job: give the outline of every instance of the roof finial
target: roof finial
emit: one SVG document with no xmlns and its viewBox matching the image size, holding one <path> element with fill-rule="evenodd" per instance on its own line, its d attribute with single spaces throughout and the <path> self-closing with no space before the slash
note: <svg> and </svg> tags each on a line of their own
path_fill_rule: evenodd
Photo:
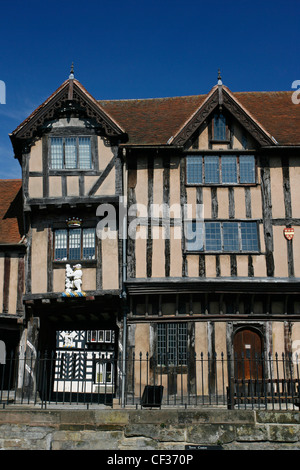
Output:
<svg viewBox="0 0 300 470">
<path fill-rule="evenodd" d="M 222 85 L 222 82 L 220 69 L 218 69 L 218 85 Z"/>
<path fill-rule="evenodd" d="M 74 63 L 72 62 L 71 68 L 70 72 L 69 79 L 74 79 Z"/>
</svg>

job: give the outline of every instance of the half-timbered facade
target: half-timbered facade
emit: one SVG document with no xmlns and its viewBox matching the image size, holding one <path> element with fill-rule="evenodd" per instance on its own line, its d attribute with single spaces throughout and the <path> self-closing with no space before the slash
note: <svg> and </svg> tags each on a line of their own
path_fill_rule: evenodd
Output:
<svg viewBox="0 0 300 470">
<path fill-rule="evenodd" d="M 220 80 L 207 95 L 137 100 L 96 101 L 72 75 L 10 135 L 14 151 L 22 166 L 23 206 L 27 253 L 25 265 L 25 290 L 23 298 L 26 331 L 31 328 L 23 347 L 58 351 L 56 391 L 61 392 L 59 379 L 88 376 L 95 389 L 105 382 L 115 383 L 112 369 L 105 371 L 98 358 L 117 356 L 148 355 L 150 368 L 159 367 L 162 384 L 172 375 L 171 394 L 183 386 L 177 379 L 179 368 L 186 374 L 186 388 L 197 379 L 195 356 L 242 353 L 250 357 L 254 351 L 266 354 L 293 352 L 300 338 L 300 257 L 299 155 L 300 145 L 300 107 L 293 103 L 291 92 L 232 93 Z M 77 364 L 68 362 L 69 348 L 90 355 L 87 370 L 81 367 L 79 354 Z M 126 368 L 127 391 L 137 376 L 133 367 Z M 147 384 L 140 369 L 140 386 Z"/>
<path fill-rule="evenodd" d="M 0 197 L 1 201 L 0 206 L 0 367 L 2 386 L 7 387 L 8 381 L 8 372 L 3 370 L 7 356 L 13 351 L 14 355 L 18 350 L 24 329 L 23 325 L 24 311 L 23 299 L 25 274 L 25 262 L 26 242 L 24 236 L 23 216 L 22 205 L 22 180 L 0 180 Z"/>
</svg>

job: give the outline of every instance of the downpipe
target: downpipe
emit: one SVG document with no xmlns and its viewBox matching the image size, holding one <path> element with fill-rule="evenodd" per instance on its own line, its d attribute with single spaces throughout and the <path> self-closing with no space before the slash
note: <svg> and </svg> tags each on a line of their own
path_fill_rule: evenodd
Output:
<svg viewBox="0 0 300 470">
<path fill-rule="evenodd" d="M 127 201 L 126 166 L 126 162 L 124 159 L 123 166 L 123 170 L 122 174 L 123 178 L 123 195 L 121 203 L 122 203 L 122 259 L 122 293 L 121 293 L 123 313 L 123 327 L 122 360 L 122 380 L 121 401 L 121 405 L 124 409 L 125 405 L 125 397 L 126 367 L 126 355 L 127 333 L 127 295 L 126 291 L 125 284 L 127 277 Z M 123 152 L 123 158 L 126 154 L 125 148 Z"/>
</svg>

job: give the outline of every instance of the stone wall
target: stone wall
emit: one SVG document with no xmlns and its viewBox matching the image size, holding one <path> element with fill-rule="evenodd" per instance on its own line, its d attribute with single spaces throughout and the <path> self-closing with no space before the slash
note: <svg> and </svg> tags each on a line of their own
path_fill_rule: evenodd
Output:
<svg viewBox="0 0 300 470">
<path fill-rule="evenodd" d="M 161 450 L 176 451 L 185 450 L 185 445 L 220 446 L 225 450 L 240 450 L 277 449 L 300 450 L 300 412 L 290 411 L 217 410 L 181 409 L 144 410 L 69 409 L 42 409 L 10 406 L 0 411 L 0 448 L 8 450 L 115 450 L 146 450 L 157 451 Z"/>
</svg>

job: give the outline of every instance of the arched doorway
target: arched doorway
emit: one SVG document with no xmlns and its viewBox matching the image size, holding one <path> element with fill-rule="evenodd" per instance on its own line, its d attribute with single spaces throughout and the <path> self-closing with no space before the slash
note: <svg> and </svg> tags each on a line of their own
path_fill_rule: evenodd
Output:
<svg viewBox="0 0 300 470">
<path fill-rule="evenodd" d="M 263 373 L 263 359 L 262 355 L 263 351 L 263 344 L 261 335 L 257 330 L 246 327 L 238 330 L 235 334 L 233 343 L 234 351 L 235 377 L 239 379 L 252 380 L 257 380 L 262 379 Z"/>
</svg>

